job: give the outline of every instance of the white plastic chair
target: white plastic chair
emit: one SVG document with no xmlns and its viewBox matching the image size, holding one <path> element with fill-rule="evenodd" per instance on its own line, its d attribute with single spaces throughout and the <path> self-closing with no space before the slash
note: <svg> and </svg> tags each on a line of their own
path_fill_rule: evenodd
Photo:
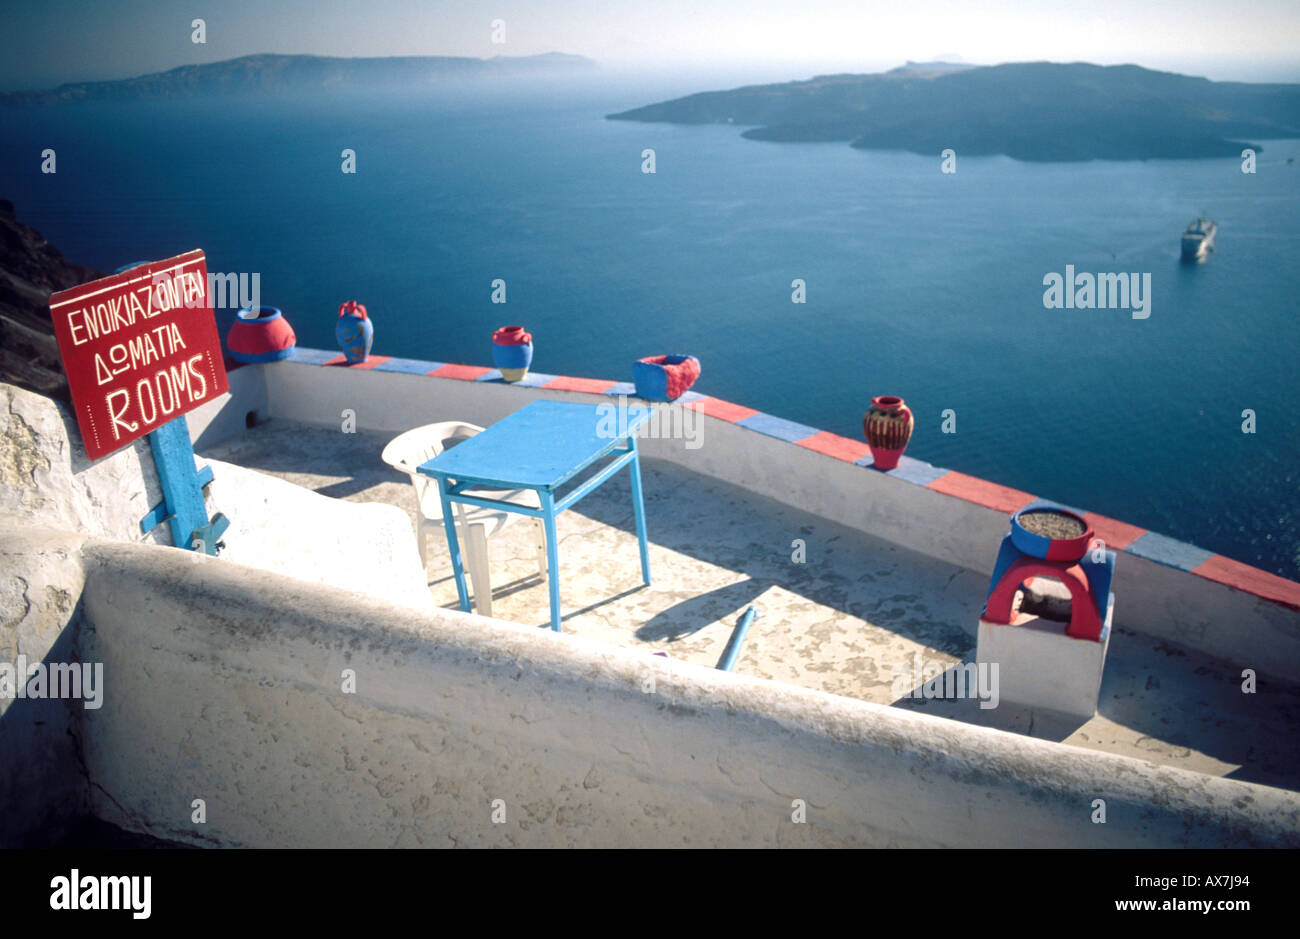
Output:
<svg viewBox="0 0 1300 939">
<path fill-rule="evenodd" d="M 419 518 L 417 536 L 422 562 L 428 564 L 427 538 L 431 532 L 446 537 L 437 481 L 418 472 L 418 467 L 445 450 L 482 431 L 482 427 L 465 422 L 450 421 L 426 425 L 406 431 L 388 443 L 382 453 L 383 462 L 408 475 L 414 488 Z M 465 567 L 472 583 L 475 611 L 483 615 L 492 616 L 492 602 L 487 539 L 525 516 L 503 511 L 457 503 L 453 503 Z M 475 487 L 473 492 L 490 498 L 519 503 L 534 508 L 540 507 L 537 496 L 533 490 L 506 490 Z M 545 530 L 541 519 L 534 519 L 538 567 L 543 580 L 547 576 Z"/>
</svg>

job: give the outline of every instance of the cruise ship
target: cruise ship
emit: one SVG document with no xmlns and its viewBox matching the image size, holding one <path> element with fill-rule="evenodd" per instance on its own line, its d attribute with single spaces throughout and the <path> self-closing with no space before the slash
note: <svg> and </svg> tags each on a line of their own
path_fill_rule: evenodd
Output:
<svg viewBox="0 0 1300 939">
<path fill-rule="evenodd" d="M 1209 218 L 1202 216 L 1192 222 L 1182 235 L 1182 260 L 1187 261 L 1194 261 L 1205 257 L 1213 248 L 1213 244 L 1217 229 L 1217 224 Z"/>
</svg>

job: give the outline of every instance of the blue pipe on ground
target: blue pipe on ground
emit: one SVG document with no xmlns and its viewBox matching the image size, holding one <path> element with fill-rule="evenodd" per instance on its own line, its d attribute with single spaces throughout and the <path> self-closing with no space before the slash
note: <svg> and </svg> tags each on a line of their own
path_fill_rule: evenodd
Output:
<svg viewBox="0 0 1300 939">
<path fill-rule="evenodd" d="M 745 612 L 730 638 L 717 667 L 720 670 L 731 671 L 737 659 L 750 626 L 758 614 L 757 608 L 751 604 Z"/>
</svg>

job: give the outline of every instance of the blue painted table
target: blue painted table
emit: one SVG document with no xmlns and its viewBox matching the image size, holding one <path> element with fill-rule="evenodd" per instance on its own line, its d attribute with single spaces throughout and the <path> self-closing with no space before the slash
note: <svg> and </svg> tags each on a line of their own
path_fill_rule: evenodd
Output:
<svg viewBox="0 0 1300 939">
<path fill-rule="evenodd" d="M 545 531 L 552 630 L 561 631 L 556 516 L 582 499 L 625 466 L 629 472 L 644 584 L 651 584 L 639 457 L 635 433 L 650 417 L 650 410 L 619 405 L 593 405 L 547 401 L 535 401 L 418 467 L 419 472 L 437 479 L 447 540 L 461 609 L 471 611 L 451 504 L 456 502 L 543 519 Z M 473 494 L 474 487 L 537 491 L 540 509 Z M 562 496 L 557 491 L 588 467 L 607 457 L 613 458 Z"/>
</svg>

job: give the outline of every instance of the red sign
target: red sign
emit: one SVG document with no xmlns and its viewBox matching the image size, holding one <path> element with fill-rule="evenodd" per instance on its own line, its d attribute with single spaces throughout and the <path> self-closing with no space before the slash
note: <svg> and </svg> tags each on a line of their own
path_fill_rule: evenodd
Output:
<svg viewBox="0 0 1300 939">
<path fill-rule="evenodd" d="M 92 461 L 108 454 L 229 390 L 214 315 L 210 302 L 205 257 L 200 249 L 170 259 L 148 263 L 121 273 L 53 294 L 49 300 L 55 331 L 85 448 Z"/>
</svg>

